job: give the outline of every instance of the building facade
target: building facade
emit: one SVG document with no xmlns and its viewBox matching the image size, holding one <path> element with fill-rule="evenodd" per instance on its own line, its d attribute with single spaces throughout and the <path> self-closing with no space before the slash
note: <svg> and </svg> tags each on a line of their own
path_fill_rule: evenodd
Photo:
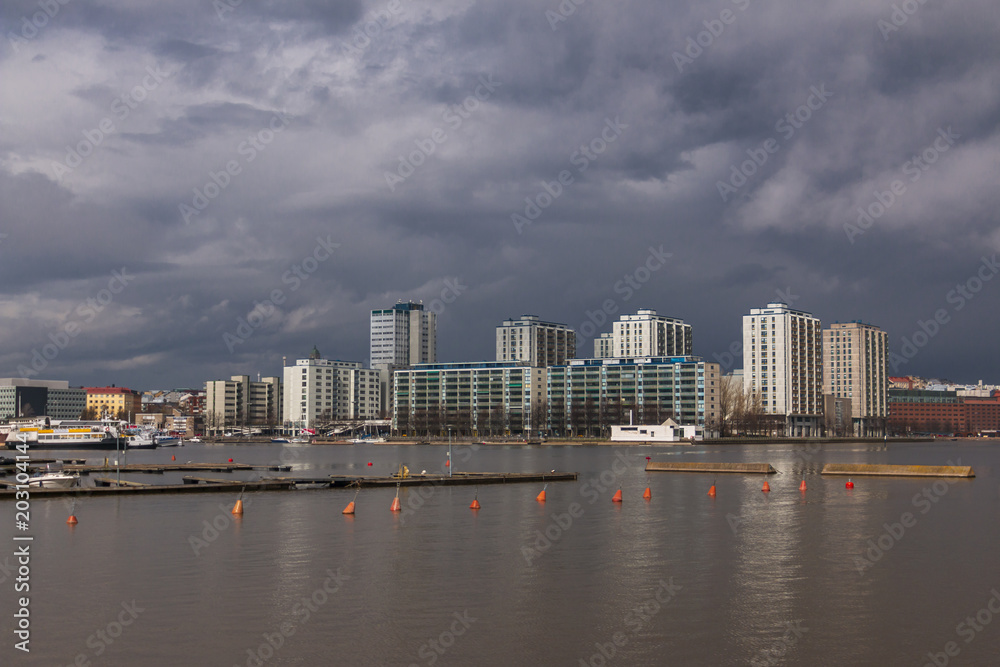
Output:
<svg viewBox="0 0 1000 667">
<path fill-rule="evenodd" d="M 79 419 L 87 406 L 87 392 L 82 388 L 70 388 L 67 381 L 34 380 L 26 378 L 0 378 L 0 419 L 11 419 L 21 417 L 47 416 L 53 419 Z"/>
<path fill-rule="evenodd" d="M 484 436 L 512 435 L 533 436 L 546 429 L 547 416 L 545 408 L 546 369 L 507 362 L 423 364 L 407 369 L 396 370 L 393 375 L 393 396 L 392 429 L 399 435 L 421 435 L 438 436 L 448 434 Z"/>
<path fill-rule="evenodd" d="M 381 404 L 380 400 L 379 374 L 377 370 L 364 368 L 362 363 L 324 359 L 315 347 L 308 358 L 297 360 L 295 365 L 284 367 L 284 421 L 287 428 L 295 430 L 307 429 L 312 430 L 335 421 L 378 419 Z"/>
<path fill-rule="evenodd" d="M 546 367 L 552 365 L 562 365 L 576 356 L 576 335 L 574 330 L 563 324 L 542 321 L 535 315 L 524 315 L 518 320 L 506 319 L 496 329 L 496 360 L 503 362 L 516 362 L 536 367 Z"/>
<path fill-rule="evenodd" d="M 134 422 L 136 416 L 142 412 L 142 398 L 139 392 L 127 388 L 111 386 L 112 387 L 86 387 L 86 407 L 97 419 L 106 414 L 113 418 L 119 418 Z"/>
<path fill-rule="evenodd" d="M 424 310 L 423 303 L 399 302 L 390 309 L 371 310 L 370 327 L 370 361 L 372 368 L 385 367 L 404 367 L 422 363 L 432 363 L 436 361 L 436 315 L 432 312 Z"/>
<path fill-rule="evenodd" d="M 283 423 L 283 403 L 282 380 L 275 376 L 265 377 L 253 382 L 248 375 L 234 375 L 228 380 L 206 381 L 204 417 L 206 430 L 213 432 L 228 430 L 234 428 L 257 427 L 263 429 L 274 429 Z"/>
<path fill-rule="evenodd" d="M 657 315 L 656 311 L 651 309 L 639 309 L 636 314 L 623 314 L 614 322 L 609 344 L 604 333 L 594 341 L 596 358 L 621 357 L 625 358 L 646 357 L 691 356 L 693 348 L 692 327 L 678 319 Z"/>
<path fill-rule="evenodd" d="M 902 389 L 889 389 L 889 426 L 892 433 L 900 435 L 917 434 L 976 435 L 986 432 L 996 432 L 1000 427 L 1000 391 L 989 397 L 960 396 L 956 390 Z"/>
<path fill-rule="evenodd" d="M 843 434 L 864 437 L 884 435 L 888 416 L 888 391 L 889 387 L 888 360 L 888 334 L 878 327 L 858 321 L 844 323 L 832 323 L 829 328 L 823 330 L 823 380 L 825 393 L 839 399 L 845 398 L 850 400 L 850 430 Z"/>
<path fill-rule="evenodd" d="M 668 417 L 681 425 L 705 427 L 717 421 L 721 378 L 719 363 L 706 363 L 697 356 L 573 360 L 566 366 L 547 368 L 546 398 L 550 432 L 556 436 L 606 436 L 612 424 L 662 424 Z"/>
<path fill-rule="evenodd" d="M 771 302 L 765 308 L 753 309 L 743 317 L 744 392 L 759 397 L 761 411 L 766 416 L 781 418 L 786 435 L 796 437 L 818 436 L 821 431 L 823 412 L 823 355 L 821 321 L 809 313 L 792 309 L 784 303 Z"/>
</svg>

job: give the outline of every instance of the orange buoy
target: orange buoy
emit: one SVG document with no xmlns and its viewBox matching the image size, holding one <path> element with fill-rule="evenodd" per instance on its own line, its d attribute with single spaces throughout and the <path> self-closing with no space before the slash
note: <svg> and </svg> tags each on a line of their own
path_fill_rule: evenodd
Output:
<svg viewBox="0 0 1000 667">
<path fill-rule="evenodd" d="M 450 467 L 450 461 L 446 461 L 445 466 L 446 467 Z"/>
<path fill-rule="evenodd" d="M 769 483 L 765 480 L 763 484 L 762 491 L 765 492 L 770 492 L 770 488 Z"/>
<path fill-rule="evenodd" d="M 716 495 L 716 486 L 713 484 L 710 488 L 708 492 L 708 496 L 715 497 Z"/>
<path fill-rule="evenodd" d="M 474 499 L 470 505 L 470 509 L 477 510 L 481 508 L 481 506 L 478 500 L 479 499 Z"/>
<path fill-rule="evenodd" d="M 612 498 L 612 502 L 618 502 L 618 503 L 622 502 L 622 491 L 620 487 L 613 496 Z"/>
<path fill-rule="evenodd" d="M 799 490 L 803 492 L 807 490 L 807 486 L 805 481 L 804 478 L 800 484 L 799 489 Z"/>
<path fill-rule="evenodd" d="M 355 514 L 355 502 L 351 501 L 342 512 L 342 514 L 351 515 Z"/>
<path fill-rule="evenodd" d="M 235 504 L 231 512 L 232 514 L 237 515 L 243 515 L 243 503 L 241 499 L 238 499 Z"/>
<path fill-rule="evenodd" d="M 396 512 L 401 511 L 401 504 L 399 499 L 397 495 L 393 500 L 391 504 L 390 511 Z"/>
<path fill-rule="evenodd" d="M 68 518 L 66 523 L 70 525 L 75 525 L 78 523 L 78 519 L 75 515 L 71 514 Z"/>
<path fill-rule="evenodd" d="M 171 460 L 172 461 L 176 461 L 176 459 L 175 455 L 172 455 Z"/>
<path fill-rule="evenodd" d="M 545 502 L 546 500 L 546 491 L 544 487 L 543 489 L 536 497 L 536 501 L 541 502 Z"/>
<path fill-rule="evenodd" d="M 233 462 L 233 458 L 229 458 L 228 461 L 230 463 L 232 463 Z"/>
<path fill-rule="evenodd" d="M 647 500 L 651 500 L 651 491 L 649 487 L 646 487 L 642 497 Z"/>
<path fill-rule="evenodd" d="M 854 483 L 849 479 L 847 483 L 845 484 L 845 488 L 849 489 L 853 489 L 854 487 Z"/>
</svg>

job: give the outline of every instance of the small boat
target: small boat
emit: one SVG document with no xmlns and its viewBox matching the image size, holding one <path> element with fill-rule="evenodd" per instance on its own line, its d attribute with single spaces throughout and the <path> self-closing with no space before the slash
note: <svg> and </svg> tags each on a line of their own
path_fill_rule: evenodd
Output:
<svg viewBox="0 0 1000 667">
<path fill-rule="evenodd" d="M 155 440 L 158 446 L 163 447 L 179 446 L 181 442 L 181 437 L 162 431 L 158 431 L 155 435 Z"/>
<path fill-rule="evenodd" d="M 189 439 L 188 438 L 188 442 L 193 443 L 201 443 L 202 441 L 199 437 L 194 437 Z"/>
<path fill-rule="evenodd" d="M 289 443 L 290 441 L 289 439 L 285 438 L 277 437 L 279 438 L 271 438 L 270 442 L 273 443 Z"/>
<path fill-rule="evenodd" d="M 69 473 L 64 471 L 61 463 L 51 463 L 46 465 L 46 472 L 29 478 L 28 483 L 29 487 L 48 488 L 71 488 L 79 485 L 80 479 L 78 474 Z"/>
<path fill-rule="evenodd" d="M 127 434 L 126 448 L 131 449 L 155 449 L 158 443 L 151 431 L 145 430 L 140 431 Z"/>
</svg>

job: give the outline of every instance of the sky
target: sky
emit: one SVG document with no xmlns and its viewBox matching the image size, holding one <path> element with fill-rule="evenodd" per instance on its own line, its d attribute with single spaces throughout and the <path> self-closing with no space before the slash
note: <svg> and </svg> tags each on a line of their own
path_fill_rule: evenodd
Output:
<svg viewBox="0 0 1000 667">
<path fill-rule="evenodd" d="M 891 373 L 1000 384 L 1000 264 L 1000 16 L 995 1 L 833 0 L 824 3 L 543 0 L 320 2 L 313 0 L 14 0 L 0 6 L 0 376 L 68 380 L 72 386 L 119 384 L 142 390 L 196 386 L 235 374 L 273 375 L 317 346 L 326 358 L 368 362 L 370 310 L 416 299 L 438 314 L 438 361 L 493 360 L 496 325 L 528 313 L 576 328 L 581 356 L 592 356 L 593 339 L 621 314 L 646 307 L 693 324 L 694 353 L 731 369 L 740 367 L 741 316 L 778 299 L 829 322 L 863 320 L 890 332 Z"/>
</svg>

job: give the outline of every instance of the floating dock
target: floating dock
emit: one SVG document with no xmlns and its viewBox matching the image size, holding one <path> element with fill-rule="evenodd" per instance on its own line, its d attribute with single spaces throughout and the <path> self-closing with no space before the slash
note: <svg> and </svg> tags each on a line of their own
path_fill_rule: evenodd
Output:
<svg viewBox="0 0 1000 667">
<path fill-rule="evenodd" d="M 292 490 L 298 487 L 347 488 L 369 488 L 403 486 L 440 485 L 476 485 L 539 482 L 573 481 L 578 479 L 578 473 L 571 472 L 523 473 L 487 473 L 462 472 L 451 476 L 438 474 L 424 475 L 409 475 L 403 478 L 396 477 L 336 476 L 313 478 L 287 477 L 246 481 L 240 480 L 227 480 L 190 476 L 183 477 L 184 484 L 156 485 L 132 482 L 122 480 L 120 484 L 113 478 L 101 477 L 94 480 L 97 486 L 62 488 L 31 488 L 31 497 L 126 495 L 157 493 L 224 492 L 232 493 L 237 488 L 247 491 Z M 0 500 L 15 497 L 15 491 L 12 487 L 0 490 Z"/>
<path fill-rule="evenodd" d="M 774 474 L 778 471 L 768 463 L 722 463 L 700 462 L 663 462 L 649 461 L 646 466 L 645 471 L 674 472 L 724 473 L 761 474 Z"/>
<path fill-rule="evenodd" d="M 976 477 L 971 466 L 939 466 L 905 465 L 848 464 L 826 464 L 820 472 L 824 475 L 871 476 L 929 477 L 948 477 L 969 478 Z"/>
</svg>

